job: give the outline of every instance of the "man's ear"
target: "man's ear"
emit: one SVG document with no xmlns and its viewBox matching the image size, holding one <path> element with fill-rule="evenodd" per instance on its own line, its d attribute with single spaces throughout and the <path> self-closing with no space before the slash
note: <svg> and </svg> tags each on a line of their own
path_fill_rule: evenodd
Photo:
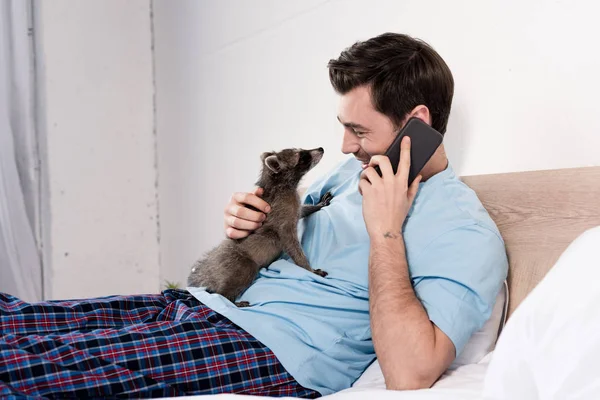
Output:
<svg viewBox="0 0 600 400">
<path fill-rule="evenodd" d="M 431 117 L 430 112 L 427 106 L 423 105 L 417 105 L 409 114 L 407 120 L 412 117 L 416 117 L 420 119 L 429 125 L 431 125 Z"/>
<path fill-rule="evenodd" d="M 276 155 L 270 155 L 264 159 L 264 162 L 265 166 L 275 173 L 279 173 L 281 169 L 281 165 Z"/>
</svg>

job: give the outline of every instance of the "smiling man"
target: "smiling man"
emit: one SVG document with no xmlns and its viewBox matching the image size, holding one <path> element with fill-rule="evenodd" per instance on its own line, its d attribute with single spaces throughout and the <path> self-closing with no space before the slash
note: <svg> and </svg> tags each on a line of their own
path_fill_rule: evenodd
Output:
<svg viewBox="0 0 600 400">
<path fill-rule="evenodd" d="M 303 274 L 284 256 L 262 272 L 256 282 L 241 298 L 255 305 L 242 311 L 223 306 L 223 312 L 272 350 L 284 366 L 300 384 L 324 394 L 349 386 L 377 355 L 389 389 L 428 388 L 435 382 L 462 350 L 471 336 L 489 317 L 499 288 L 506 277 L 508 265 L 503 241 L 496 226 L 473 191 L 461 182 L 455 174 L 441 144 L 410 188 L 407 183 L 410 160 L 410 142 L 403 141 L 398 173 L 394 176 L 389 160 L 382 156 L 409 118 L 417 117 L 445 135 L 455 86 L 450 69 L 436 51 L 423 41 L 401 34 L 387 33 L 350 46 L 328 65 L 331 84 L 340 97 L 338 119 L 343 128 L 342 153 L 353 155 L 309 187 L 305 199 L 306 204 L 316 204 L 327 191 L 335 196 L 330 205 L 301 222 L 300 229 L 303 247 L 312 266 L 329 271 L 327 278 L 314 279 Z M 232 238 L 243 238 L 252 232 L 268 214 L 268 205 L 260 197 L 263 191 L 259 188 L 253 193 L 236 193 L 225 209 L 225 233 Z M 200 296 L 209 306 L 217 302 L 207 296 Z M 247 203 L 265 213 L 248 210 Z M 373 168 L 380 165 L 382 177 Z"/>
</svg>

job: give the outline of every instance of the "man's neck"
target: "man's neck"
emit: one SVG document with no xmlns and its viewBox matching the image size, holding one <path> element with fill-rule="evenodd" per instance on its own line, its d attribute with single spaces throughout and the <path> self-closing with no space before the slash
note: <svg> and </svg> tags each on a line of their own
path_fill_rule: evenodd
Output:
<svg viewBox="0 0 600 400">
<path fill-rule="evenodd" d="M 427 163 L 422 170 L 420 174 L 422 177 L 422 183 L 440 172 L 444 171 L 448 165 L 448 161 L 443 143 L 438 148 L 434 154 Z"/>
</svg>

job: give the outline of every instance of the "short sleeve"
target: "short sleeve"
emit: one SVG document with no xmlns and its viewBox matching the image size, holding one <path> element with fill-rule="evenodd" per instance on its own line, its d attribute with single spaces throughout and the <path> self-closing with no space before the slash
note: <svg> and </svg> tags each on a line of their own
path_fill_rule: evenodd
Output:
<svg viewBox="0 0 600 400">
<path fill-rule="evenodd" d="M 414 290 L 427 312 L 430 320 L 450 338 L 456 347 L 456 356 L 460 354 L 474 332 L 480 329 L 490 316 L 497 294 L 507 275 L 508 263 L 504 242 L 497 232 L 478 224 L 473 224 L 448 231 L 435 238 L 412 260 L 409 253 L 409 266 Z"/>
</svg>

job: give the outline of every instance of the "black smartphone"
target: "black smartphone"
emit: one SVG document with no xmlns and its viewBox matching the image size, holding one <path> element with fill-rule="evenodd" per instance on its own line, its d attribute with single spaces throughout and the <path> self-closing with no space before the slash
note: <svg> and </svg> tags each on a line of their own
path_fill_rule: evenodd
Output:
<svg viewBox="0 0 600 400">
<path fill-rule="evenodd" d="M 397 135 L 395 139 L 386 152 L 385 155 L 389 158 L 394 174 L 397 174 L 398 165 L 400 158 L 400 143 L 405 136 L 409 136 L 411 140 L 411 161 L 408 182 L 409 186 L 418 175 L 443 141 L 443 135 L 417 117 L 412 117 Z M 381 171 L 377 165 L 375 169 L 381 177 L 382 175 Z"/>
</svg>

